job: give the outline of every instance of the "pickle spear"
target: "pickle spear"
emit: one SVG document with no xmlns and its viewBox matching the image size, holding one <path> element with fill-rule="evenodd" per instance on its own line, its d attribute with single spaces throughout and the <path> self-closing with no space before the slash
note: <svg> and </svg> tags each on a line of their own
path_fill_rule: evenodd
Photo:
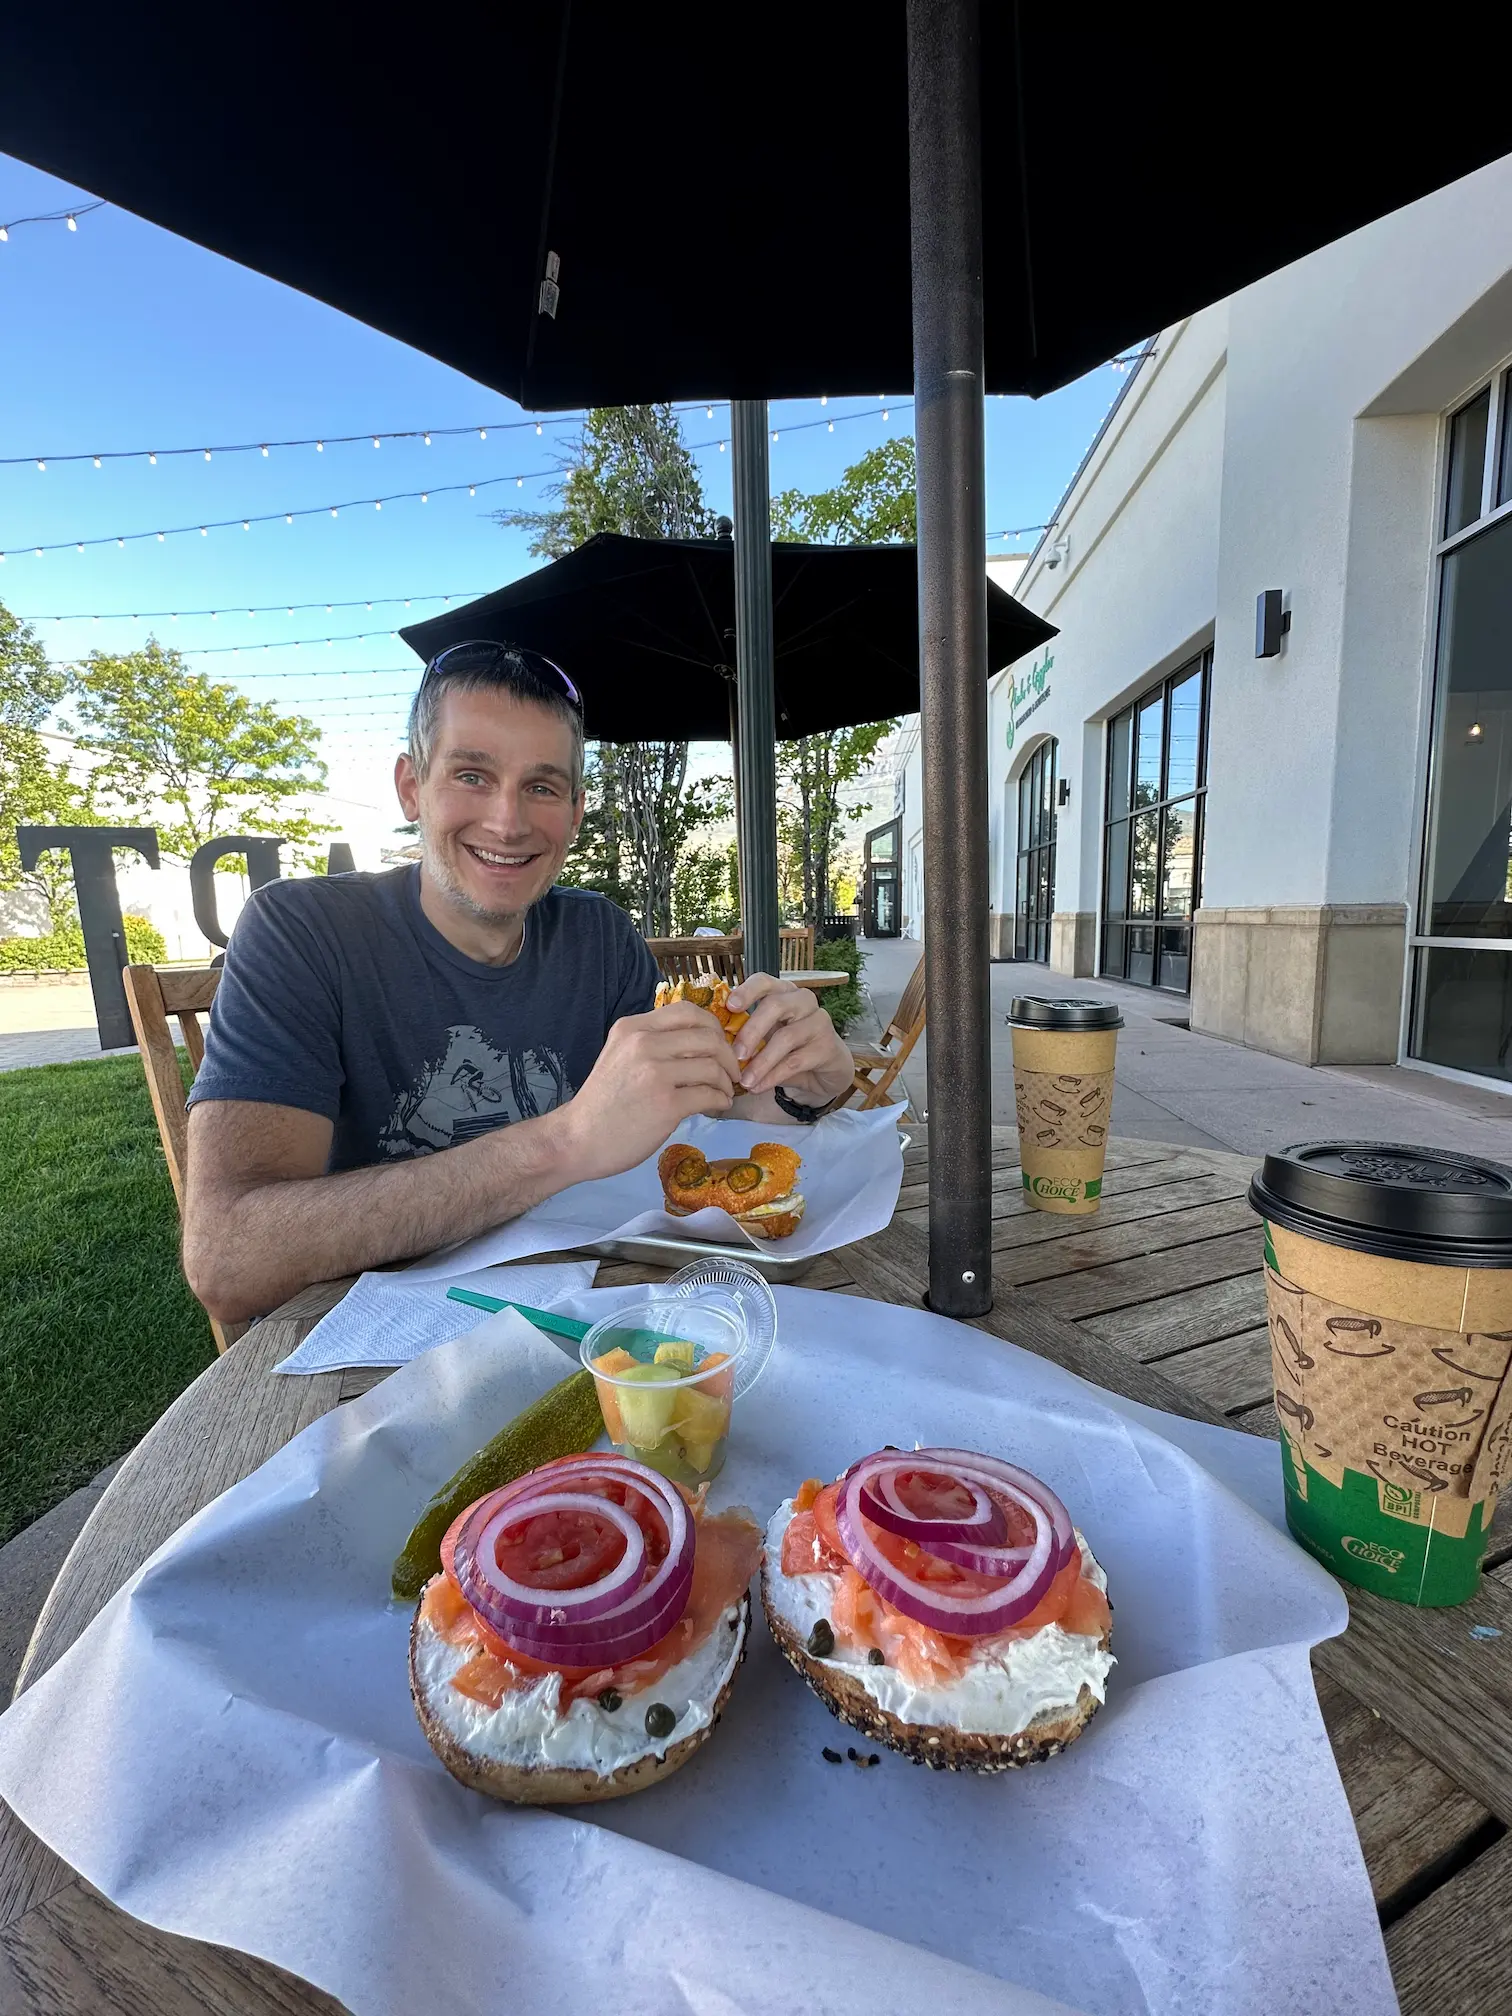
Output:
<svg viewBox="0 0 1512 2016">
<path fill-rule="evenodd" d="M 455 1517 L 480 1498 L 549 1461 L 591 1449 L 604 1429 L 593 1375 L 583 1370 L 573 1373 L 538 1398 L 477 1453 L 428 1501 L 393 1566 L 391 1588 L 396 1599 L 413 1602 L 440 1568 L 440 1544 Z"/>
</svg>

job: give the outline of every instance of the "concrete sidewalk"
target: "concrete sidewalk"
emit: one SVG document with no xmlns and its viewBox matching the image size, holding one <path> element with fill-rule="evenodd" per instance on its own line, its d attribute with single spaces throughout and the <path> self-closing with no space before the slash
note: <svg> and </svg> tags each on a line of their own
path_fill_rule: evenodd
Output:
<svg viewBox="0 0 1512 2016">
<path fill-rule="evenodd" d="M 1398 1066 L 1307 1067 L 1188 1030 L 1186 998 L 1114 983 L 1072 979 L 1025 961 L 991 965 L 993 1122 L 1011 1125 L 1015 1119 L 1008 1009 L 1012 996 L 1022 993 L 1118 1000 L 1127 1024 L 1119 1036 L 1112 1129 L 1117 1134 L 1254 1155 L 1294 1142 L 1329 1137 L 1406 1142 L 1512 1161 L 1512 1094 L 1478 1089 Z M 879 1027 L 885 1023 L 922 952 L 922 945 L 908 940 L 865 940 L 863 979 Z M 901 1073 L 916 1114 L 925 1115 L 928 1098 L 927 1032 Z M 873 1036 L 870 1022 L 854 1034 Z"/>
<path fill-rule="evenodd" d="M 88 980 L 83 978 L 54 985 L 13 984 L 0 987 L 0 1071 L 127 1053 L 120 1051 L 102 1053 L 98 1037 L 92 995 Z"/>
</svg>

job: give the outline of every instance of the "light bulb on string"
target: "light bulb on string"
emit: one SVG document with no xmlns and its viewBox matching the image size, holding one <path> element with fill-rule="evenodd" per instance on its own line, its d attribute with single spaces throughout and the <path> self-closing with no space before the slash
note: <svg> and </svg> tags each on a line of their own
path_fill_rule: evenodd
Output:
<svg viewBox="0 0 1512 2016">
<path fill-rule="evenodd" d="M 76 549 L 78 552 L 83 553 L 85 549 L 83 542 L 78 542 Z"/>
<path fill-rule="evenodd" d="M 430 433 L 426 432 L 423 437 L 424 444 L 428 447 L 432 445 Z"/>
<path fill-rule="evenodd" d="M 208 528 L 202 525 L 199 529 L 202 537 L 208 537 Z"/>
<path fill-rule="evenodd" d="M 382 500 L 375 500 L 375 510 L 381 511 L 382 507 Z"/>
<path fill-rule="evenodd" d="M 163 532 L 159 531 L 156 536 L 158 543 L 162 543 L 165 539 L 165 535 Z"/>
<path fill-rule="evenodd" d="M 269 454 L 269 447 L 265 444 L 261 446 L 261 455 L 265 458 L 267 458 Z"/>
<path fill-rule="evenodd" d="M 40 558 L 43 557 L 43 550 L 40 546 L 35 549 L 36 557 Z"/>
<path fill-rule="evenodd" d="M 207 447 L 203 452 L 205 462 L 210 462 L 212 458 L 212 452 Z"/>
<path fill-rule="evenodd" d="M 293 517 L 292 513 L 286 513 L 286 524 L 293 524 Z"/>
<path fill-rule="evenodd" d="M 377 436 L 372 437 L 374 449 L 377 449 L 381 447 L 381 437 Z"/>
<path fill-rule="evenodd" d="M 827 405 L 827 394 L 823 395 L 820 395 L 820 403 L 822 407 Z"/>
<path fill-rule="evenodd" d="M 315 444 L 317 452 L 323 452 L 324 445 L 323 441 L 318 440 Z"/>
<path fill-rule="evenodd" d="M 9 232 L 7 227 L 0 226 L 0 242 L 8 242 Z"/>
<path fill-rule="evenodd" d="M 884 422 L 888 421 L 890 417 L 888 409 L 884 408 L 882 414 L 882 418 Z"/>
<path fill-rule="evenodd" d="M 46 460 L 38 459 L 37 466 L 39 472 L 46 473 Z"/>
<path fill-rule="evenodd" d="M 93 466 L 98 469 L 102 466 L 101 457 L 97 455 L 93 459 Z"/>
<path fill-rule="evenodd" d="M 66 223 L 67 229 L 71 232 L 77 232 L 77 222 L 76 218 L 72 213 L 66 216 Z"/>
<path fill-rule="evenodd" d="M 118 548 L 124 548 L 125 541 L 123 537 L 118 537 L 116 541 Z"/>
<path fill-rule="evenodd" d="M 243 527 L 244 531 L 250 531 L 250 520 L 243 520 Z"/>
<path fill-rule="evenodd" d="M 719 452 L 724 453 L 726 449 L 726 443 L 722 439 L 719 444 Z"/>
<path fill-rule="evenodd" d="M 475 497 L 476 493 L 476 486 L 470 484 L 469 489 L 469 496 Z"/>
<path fill-rule="evenodd" d="M 778 432 L 774 430 L 771 436 L 772 442 L 775 443 L 779 441 L 780 437 Z"/>
<path fill-rule="evenodd" d="M 523 478 L 517 478 L 517 488 L 523 488 Z"/>
<path fill-rule="evenodd" d="M 424 504 L 428 503 L 428 493 L 422 492 L 419 500 Z"/>
<path fill-rule="evenodd" d="M 832 434 L 834 430 L 834 422 L 832 420 L 827 423 L 827 431 Z"/>
<path fill-rule="evenodd" d="M 155 466 L 157 462 L 157 456 L 155 452 L 149 452 L 148 460 L 150 464 Z"/>
<path fill-rule="evenodd" d="M 542 435 L 542 424 L 537 421 L 535 430 L 538 437 Z"/>
<path fill-rule="evenodd" d="M 334 519 L 338 516 L 338 511 L 337 507 L 330 507 L 330 516 Z"/>
</svg>

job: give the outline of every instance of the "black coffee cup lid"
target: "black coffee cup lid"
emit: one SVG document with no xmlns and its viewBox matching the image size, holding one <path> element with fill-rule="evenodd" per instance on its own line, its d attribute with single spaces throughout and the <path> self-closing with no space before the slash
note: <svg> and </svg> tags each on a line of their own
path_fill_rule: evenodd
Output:
<svg viewBox="0 0 1512 2016">
<path fill-rule="evenodd" d="M 1425 1147 L 1379 1142 L 1342 1141 L 1300 1144 L 1267 1155 L 1249 1190 L 1250 1203 L 1267 1221 L 1319 1241 L 1386 1258 L 1451 1266 L 1512 1269 L 1512 1168 L 1493 1161 Z"/>
<path fill-rule="evenodd" d="M 1124 1022 L 1117 1003 L 1073 998 L 1062 999 L 1022 995 L 1011 1000 L 1008 1017 L 1010 1025 L 1028 1028 L 1071 1032 L 1096 1031 L 1121 1028 Z"/>
</svg>

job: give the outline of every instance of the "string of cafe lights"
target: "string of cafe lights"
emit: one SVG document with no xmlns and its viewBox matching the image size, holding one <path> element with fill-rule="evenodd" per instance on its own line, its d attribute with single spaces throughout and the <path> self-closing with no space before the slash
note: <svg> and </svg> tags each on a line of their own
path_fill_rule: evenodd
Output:
<svg viewBox="0 0 1512 2016">
<path fill-rule="evenodd" d="M 476 590 L 400 597 L 355 598 L 351 600 L 301 602 L 250 606 L 244 612 L 249 619 L 261 614 L 293 614 L 323 608 L 328 615 L 339 609 L 362 607 L 368 610 L 389 606 L 411 606 L 412 602 L 471 600 L 489 591 Z M 134 621 L 202 617 L 217 618 L 242 614 L 238 606 L 233 608 L 100 612 L 72 612 L 34 616 L 28 619 L 31 623 L 77 621 Z"/>
<path fill-rule="evenodd" d="M 435 440 L 475 435 L 486 441 L 490 432 L 499 434 L 532 430 L 540 438 L 545 427 L 580 426 L 586 417 L 583 413 L 566 413 L 541 418 L 424 428 L 363 430 L 356 433 L 189 446 L 0 456 L 0 468 L 32 465 L 42 474 L 51 467 L 89 461 L 96 469 L 111 461 L 146 461 L 150 466 L 177 458 L 197 458 L 208 463 L 217 455 L 257 454 L 268 459 L 273 450 L 313 449 L 320 454 L 328 448 L 369 442 L 376 449 L 386 442 L 419 441 L 429 448 Z M 674 405 L 671 410 L 679 416 L 702 410 L 712 419 L 718 406 L 728 403 L 696 400 Z M 786 432 L 824 423 L 832 428 L 834 417 L 844 420 L 865 417 L 870 408 L 856 413 L 830 417 L 820 422 L 793 423 Z M 885 395 L 877 395 L 886 420 L 890 403 Z M 829 395 L 820 395 L 820 405 L 827 405 Z"/>
<path fill-rule="evenodd" d="M 64 224 L 69 232 L 77 232 L 79 218 L 107 206 L 104 198 L 85 203 L 71 206 L 50 213 L 43 213 L 14 219 L 0 225 L 0 243 L 7 242 L 12 231 L 31 225 L 58 223 Z"/>
<path fill-rule="evenodd" d="M 370 498 L 348 499 L 335 504 L 298 507 L 291 510 L 248 514 L 229 519 L 117 534 L 34 543 L 20 541 L 8 551 L 0 551 L 0 562 L 29 549 L 39 558 L 47 553 L 73 549 L 81 553 L 90 548 L 155 540 L 160 543 L 171 537 L 199 535 L 206 538 L 211 531 L 240 528 L 247 532 L 255 525 L 325 516 L 338 517 L 341 512 L 416 500 L 425 505 L 431 497 L 465 491 L 473 497 L 482 489 L 513 482 L 520 489 L 525 483 L 560 476 L 560 469 L 550 468 L 511 473 Z M 772 430 L 774 440 L 784 431 L 795 432 L 842 423 L 877 417 L 869 408 L 814 421 L 794 423 L 785 429 Z M 691 453 L 714 447 L 724 453 L 728 439 L 711 439 L 687 444 Z M 882 407 L 882 420 L 890 420 L 890 407 Z M 903 401 L 899 408 L 911 407 L 912 401 Z"/>
</svg>

